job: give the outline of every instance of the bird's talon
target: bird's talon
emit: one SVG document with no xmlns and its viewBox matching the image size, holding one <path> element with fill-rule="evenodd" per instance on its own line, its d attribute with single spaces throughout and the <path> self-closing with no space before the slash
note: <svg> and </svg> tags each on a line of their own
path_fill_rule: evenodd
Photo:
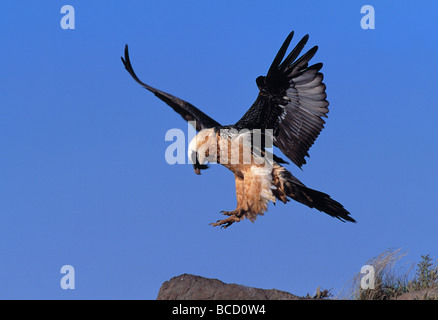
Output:
<svg viewBox="0 0 438 320">
<path fill-rule="evenodd" d="M 215 223 L 210 223 L 213 227 L 220 226 L 225 229 L 232 225 L 233 223 L 238 222 L 241 220 L 240 218 L 234 215 L 231 215 L 231 216 L 225 219 L 221 220 L 219 220 Z"/>
</svg>

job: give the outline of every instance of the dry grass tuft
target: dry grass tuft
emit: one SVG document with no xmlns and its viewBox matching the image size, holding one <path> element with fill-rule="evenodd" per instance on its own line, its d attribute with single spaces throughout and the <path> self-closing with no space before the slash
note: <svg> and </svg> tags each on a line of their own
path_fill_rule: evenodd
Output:
<svg viewBox="0 0 438 320">
<path fill-rule="evenodd" d="M 341 293 L 338 297 L 342 296 L 346 299 L 365 300 L 379 300 L 396 299 L 400 297 L 403 299 L 409 299 L 408 296 L 415 299 L 437 299 L 438 295 L 438 267 L 433 262 L 429 254 L 421 256 L 422 260 L 417 265 L 414 272 L 414 264 L 400 266 L 400 260 L 407 254 L 400 249 L 388 249 L 379 255 L 369 260 L 366 265 L 372 266 L 373 276 L 371 272 L 368 282 L 363 281 L 367 278 L 364 273 L 358 273 L 350 282 L 346 289 L 347 293 Z"/>
</svg>

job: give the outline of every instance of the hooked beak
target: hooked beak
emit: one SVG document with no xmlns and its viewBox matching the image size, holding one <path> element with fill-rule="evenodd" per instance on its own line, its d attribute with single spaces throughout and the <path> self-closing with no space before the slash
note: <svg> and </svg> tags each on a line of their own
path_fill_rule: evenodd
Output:
<svg viewBox="0 0 438 320">
<path fill-rule="evenodd" d="M 195 151 L 193 151 L 191 156 L 194 170 L 195 174 L 200 175 L 201 175 L 201 171 L 200 164 L 198 158 L 198 153 Z"/>
<path fill-rule="evenodd" d="M 197 152 L 193 152 L 192 155 L 192 161 L 195 174 L 200 175 L 201 175 L 201 170 L 205 170 L 209 168 L 209 166 L 205 164 L 200 164 L 198 157 L 198 153 Z"/>
</svg>

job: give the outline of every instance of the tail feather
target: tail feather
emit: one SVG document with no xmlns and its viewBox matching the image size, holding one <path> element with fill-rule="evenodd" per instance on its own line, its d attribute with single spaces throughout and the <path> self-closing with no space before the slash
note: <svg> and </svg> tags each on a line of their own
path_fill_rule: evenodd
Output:
<svg viewBox="0 0 438 320">
<path fill-rule="evenodd" d="M 290 194 L 290 198 L 296 198 L 297 193 L 300 200 L 294 199 L 312 208 L 314 208 L 340 220 L 344 222 L 348 221 L 356 223 L 356 220 L 351 217 L 349 212 L 343 207 L 343 205 L 331 198 L 328 194 L 302 186 L 295 187 L 295 194 Z"/>
<path fill-rule="evenodd" d="M 344 222 L 348 221 L 356 223 L 356 220 L 351 217 L 349 212 L 338 202 L 332 199 L 329 195 L 319 191 L 308 188 L 283 167 L 278 165 L 274 167 L 273 174 L 275 183 L 277 189 L 274 194 L 281 201 L 286 202 L 290 200 L 285 197 L 286 196 L 311 208 L 314 208 L 340 220 Z"/>
</svg>

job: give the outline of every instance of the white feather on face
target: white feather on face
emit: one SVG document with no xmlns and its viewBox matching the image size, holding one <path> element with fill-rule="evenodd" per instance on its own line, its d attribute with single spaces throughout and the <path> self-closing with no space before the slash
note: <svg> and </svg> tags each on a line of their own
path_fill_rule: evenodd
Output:
<svg viewBox="0 0 438 320">
<path fill-rule="evenodd" d="M 189 150 L 190 160 L 193 162 L 197 157 L 199 164 L 203 165 L 208 161 L 213 163 L 216 162 L 217 146 L 217 137 L 216 132 L 212 129 L 204 129 L 199 132 L 191 141 L 189 145 Z"/>
</svg>

